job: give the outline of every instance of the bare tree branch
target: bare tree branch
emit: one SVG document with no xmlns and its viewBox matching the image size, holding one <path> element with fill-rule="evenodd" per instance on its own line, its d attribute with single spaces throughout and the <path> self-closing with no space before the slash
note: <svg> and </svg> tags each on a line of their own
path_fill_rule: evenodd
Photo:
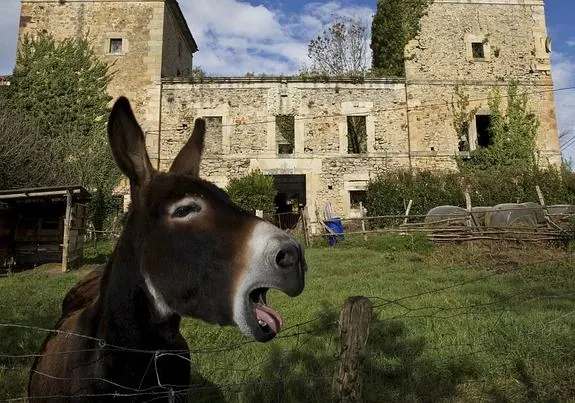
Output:
<svg viewBox="0 0 575 403">
<path fill-rule="evenodd" d="M 334 22 L 317 37 L 311 40 L 308 45 L 308 56 L 311 62 L 310 72 L 330 75 L 334 76 L 339 75 L 363 75 L 369 69 L 368 54 L 368 28 L 367 24 L 357 19 L 337 17 Z"/>
</svg>

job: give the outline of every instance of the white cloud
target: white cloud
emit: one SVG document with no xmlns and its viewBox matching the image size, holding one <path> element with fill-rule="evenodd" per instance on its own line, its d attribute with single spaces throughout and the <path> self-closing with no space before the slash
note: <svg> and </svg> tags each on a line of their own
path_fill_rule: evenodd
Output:
<svg viewBox="0 0 575 403">
<path fill-rule="evenodd" d="M 335 1 L 307 3 L 299 13 L 287 13 L 260 5 L 256 6 L 234 0 L 180 0 L 180 4 L 193 34 L 201 50 L 195 55 L 195 64 L 211 75 L 242 75 L 248 72 L 272 74 L 294 74 L 307 60 L 307 43 L 337 16 L 360 18 L 366 20 L 375 12 L 371 8 L 363 6 L 347 6 Z M 225 10 L 225 12 L 214 12 L 214 10 Z"/>
<path fill-rule="evenodd" d="M 563 140 L 563 144 L 571 138 L 571 136 L 575 136 L 575 114 L 572 112 L 575 111 L 575 89 L 555 91 L 555 99 L 558 123 L 560 133 L 570 132 L 572 133 Z M 552 71 L 555 89 L 558 90 L 575 86 L 575 56 L 554 52 L 552 55 Z M 567 159 L 575 159 L 575 144 L 564 150 L 564 157 Z"/>
<path fill-rule="evenodd" d="M 566 44 L 570 47 L 575 47 L 575 38 L 571 38 L 566 41 Z"/>
</svg>

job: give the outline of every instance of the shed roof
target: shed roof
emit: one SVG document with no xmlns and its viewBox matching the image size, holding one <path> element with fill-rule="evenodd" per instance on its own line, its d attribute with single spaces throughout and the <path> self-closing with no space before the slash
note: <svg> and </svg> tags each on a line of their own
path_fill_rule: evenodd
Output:
<svg viewBox="0 0 575 403">
<path fill-rule="evenodd" d="M 74 201 L 87 201 L 91 199 L 91 195 L 84 187 L 75 185 L 73 186 L 61 186 L 43 187 L 25 188 L 0 190 L 0 202 L 8 202 L 34 198 L 44 198 L 65 197 L 68 190 L 71 191 Z"/>
</svg>

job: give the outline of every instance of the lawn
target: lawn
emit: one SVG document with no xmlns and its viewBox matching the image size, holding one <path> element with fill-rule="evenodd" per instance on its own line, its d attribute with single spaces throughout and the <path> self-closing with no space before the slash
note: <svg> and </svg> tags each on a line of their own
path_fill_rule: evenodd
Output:
<svg viewBox="0 0 575 403">
<path fill-rule="evenodd" d="M 285 327 L 276 340 L 266 344 L 248 342 L 236 329 L 216 327 L 185 319 L 182 330 L 192 351 L 193 366 L 205 383 L 195 392 L 205 397 L 216 395 L 216 390 L 208 385 L 219 385 L 219 394 L 232 402 L 282 402 L 327 401 L 337 359 L 338 314 L 346 297 L 358 295 L 370 297 L 375 307 L 368 345 L 368 354 L 361 367 L 364 385 L 363 402 L 424 402 L 453 401 L 542 402 L 575 400 L 575 284 L 572 255 L 563 249 L 550 247 L 468 246 L 432 246 L 422 237 L 381 236 L 372 238 L 366 243 L 354 238 L 333 248 L 315 247 L 306 251 L 309 267 L 306 289 L 300 297 L 293 299 L 272 291 L 267 301 L 285 317 Z M 25 391 L 27 371 L 31 361 L 30 357 L 9 357 L 35 353 L 45 334 L 42 330 L 1 326 L 5 324 L 50 328 L 56 320 L 64 294 L 84 272 L 60 274 L 48 266 L 0 280 L 0 400 L 23 397 Z M 102 251 L 101 247 L 89 251 L 91 263 L 102 257 Z"/>
</svg>

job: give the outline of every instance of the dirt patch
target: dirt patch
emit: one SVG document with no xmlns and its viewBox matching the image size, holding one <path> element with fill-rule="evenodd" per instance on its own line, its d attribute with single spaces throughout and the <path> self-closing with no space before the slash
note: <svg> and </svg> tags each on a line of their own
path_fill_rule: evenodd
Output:
<svg viewBox="0 0 575 403">
<path fill-rule="evenodd" d="M 57 263 L 52 264 L 47 264 L 39 266 L 36 270 L 42 270 L 47 273 L 53 275 L 58 275 L 62 274 L 61 268 L 61 264 Z M 94 269 L 100 266 L 98 265 L 84 265 L 78 269 L 68 272 L 75 274 L 78 278 L 82 278 Z"/>
</svg>

